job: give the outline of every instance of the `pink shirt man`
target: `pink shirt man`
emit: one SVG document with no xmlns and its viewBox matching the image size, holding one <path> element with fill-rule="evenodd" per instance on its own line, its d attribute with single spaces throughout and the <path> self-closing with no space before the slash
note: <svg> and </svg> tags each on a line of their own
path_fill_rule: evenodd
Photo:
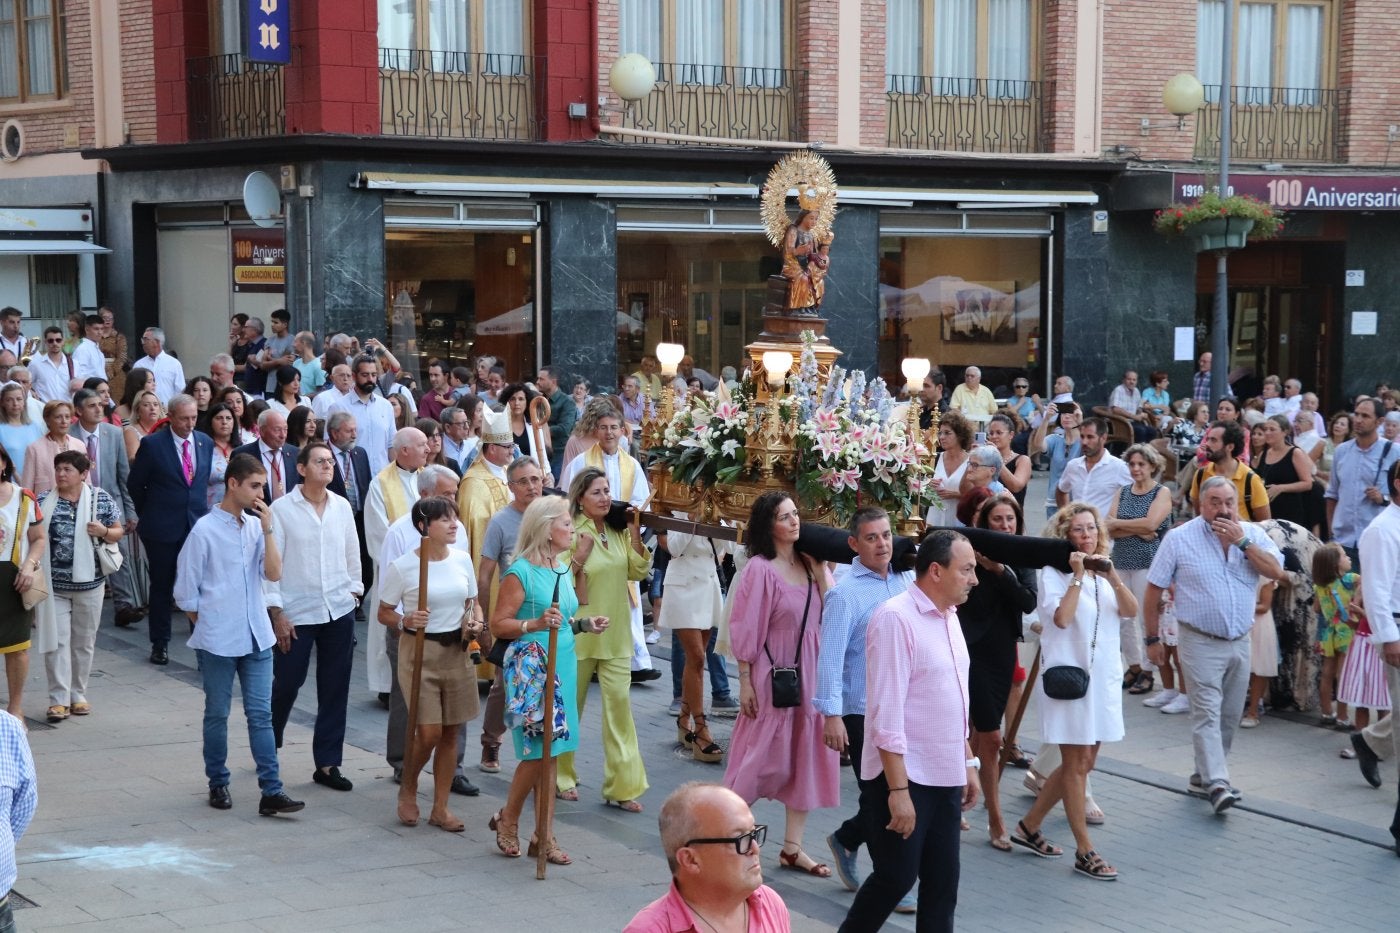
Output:
<svg viewBox="0 0 1400 933">
<path fill-rule="evenodd" d="M 685 902 L 673 880 L 668 893 L 641 910 L 624 929 L 623 933 L 707 933 L 708 928 L 699 921 Z M 779 895 L 766 885 L 761 885 L 748 898 L 748 933 L 790 933 L 789 912 Z"/>
<path fill-rule="evenodd" d="M 969 656 L 955 608 L 943 612 L 916 586 L 880 605 L 871 616 L 867 630 L 867 705 L 861 778 L 871 780 L 884 771 L 879 749 L 903 755 L 908 780 L 928 787 L 959 787 L 967 784 L 966 755 Z"/>
</svg>

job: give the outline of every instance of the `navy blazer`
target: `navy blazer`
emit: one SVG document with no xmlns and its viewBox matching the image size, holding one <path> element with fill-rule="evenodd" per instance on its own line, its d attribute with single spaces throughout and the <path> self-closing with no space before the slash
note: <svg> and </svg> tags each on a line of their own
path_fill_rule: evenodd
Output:
<svg viewBox="0 0 1400 933">
<path fill-rule="evenodd" d="M 302 481 L 296 467 L 300 449 L 285 443 L 280 449 L 283 459 L 283 473 L 284 493 L 289 492 Z M 260 442 L 256 441 L 239 447 L 232 450 L 230 458 L 239 454 L 249 454 L 267 470 L 267 464 L 262 455 Z M 272 501 L 271 494 L 272 479 L 269 475 L 265 488 L 264 499 L 270 505 Z"/>
<path fill-rule="evenodd" d="M 192 432 L 194 471 L 193 482 L 185 483 L 182 466 L 170 428 L 166 426 L 142 438 L 128 475 L 128 490 L 139 517 L 138 532 L 142 540 L 157 543 L 177 544 L 183 541 L 197 520 L 208 512 L 207 497 L 213 449 L 212 439 L 201 431 Z"/>
<path fill-rule="evenodd" d="M 366 501 L 370 484 L 373 478 L 366 451 L 358 446 L 349 451 L 354 472 L 354 478 L 358 495 L 359 511 L 362 511 Z M 335 470 L 333 479 L 328 488 L 333 492 L 347 498 L 345 478 L 341 468 L 341 452 L 337 449 L 335 453 Z"/>
</svg>

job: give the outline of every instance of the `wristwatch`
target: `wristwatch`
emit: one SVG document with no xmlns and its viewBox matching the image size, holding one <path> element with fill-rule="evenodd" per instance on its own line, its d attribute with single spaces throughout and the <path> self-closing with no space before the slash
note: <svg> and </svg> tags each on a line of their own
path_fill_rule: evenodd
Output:
<svg viewBox="0 0 1400 933">
<path fill-rule="evenodd" d="M 976 758 L 970 758 L 965 760 L 965 767 L 975 770 L 980 770 L 981 764 L 980 759 Z"/>
<path fill-rule="evenodd" d="M 1247 551 L 1253 542 L 1246 537 L 1237 543 L 1237 547 L 1243 552 L 1247 552 Z"/>
<path fill-rule="evenodd" d="M 1154 635 L 1145 637 L 1145 646 L 1150 647 L 1159 643 L 1160 643 L 1161 639 L 1158 635 Z"/>
</svg>

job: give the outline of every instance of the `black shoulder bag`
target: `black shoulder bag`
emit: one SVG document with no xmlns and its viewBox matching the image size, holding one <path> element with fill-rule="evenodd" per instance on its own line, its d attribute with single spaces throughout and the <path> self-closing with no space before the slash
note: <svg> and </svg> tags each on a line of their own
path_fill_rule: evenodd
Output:
<svg viewBox="0 0 1400 933">
<path fill-rule="evenodd" d="M 1057 665 L 1046 669 L 1043 674 L 1043 689 L 1048 698 L 1060 700 L 1077 700 L 1087 695 L 1090 679 L 1089 670 L 1069 665 Z M 1089 664 L 1091 669 L 1096 646 L 1100 609 L 1100 603 L 1096 576 L 1094 579 L 1095 619 Z"/>
<path fill-rule="evenodd" d="M 765 637 L 764 650 L 771 666 L 772 704 L 774 708 L 793 708 L 801 705 L 801 681 L 799 664 L 806 623 L 810 606 L 813 581 L 810 569 L 803 557 L 803 564 L 808 583 L 803 613 L 794 661 L 791 667 L 778 667 L 770 652 Z"/>
<path fill-rule="evenodd" d="M 717 575 L 721 590 L 722 596 L 726 596 L 734 576 L 733 564 L 728 554 L 723 562 L 720 558 L 713 539 L 707 539 L 711 548 L 714 559 Z"/>
</svg>

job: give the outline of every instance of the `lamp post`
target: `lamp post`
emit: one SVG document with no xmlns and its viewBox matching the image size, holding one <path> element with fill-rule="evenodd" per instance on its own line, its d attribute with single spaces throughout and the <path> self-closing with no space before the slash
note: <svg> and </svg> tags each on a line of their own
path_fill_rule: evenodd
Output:
<svg viewBox="0 0 1400 933">
<path fill-rule="evenodd" d="M 1212 321 L 1212 359 L 1211 382 L 1212 402 L 1224 396 L 1228 390 L 1227 376 L 1229 371 L 1228 298 L 1228 250 L 1218 250 L 1216 254 L 1216 288 Z M 1230 193 L 1229 172 L 1231 138 L 1232 134 L 1233 22 L 1236 4 L 1234 0 L 1225 0 L 1222 27 L 1222 46 L 1219 191 L 1221 198 L 1228 197 Z"/>
</svg>

